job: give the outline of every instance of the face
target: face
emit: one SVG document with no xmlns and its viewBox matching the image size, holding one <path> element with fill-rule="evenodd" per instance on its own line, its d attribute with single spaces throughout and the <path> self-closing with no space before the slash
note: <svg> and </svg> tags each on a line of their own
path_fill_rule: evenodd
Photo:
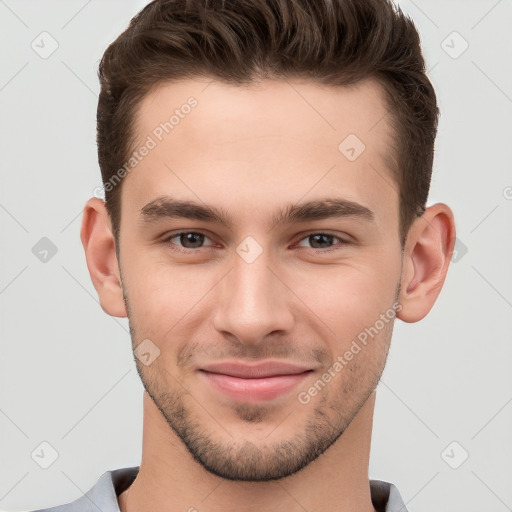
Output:
<svg viewBox="0 0 512 512">
<path fill-rule="evenodd" d="M 382 92 L 378 84 L 369 80 L 352 87 L 331 88 L 307 82 L 265 81 L 245 88 L 215 82 L 188 80 L 159 86 L 140 103 L 136 127 L 138 139 L 134 149 L 151 146 L 123 181 L 119 247 L 121 280 L 134 349 L 140 344 L 153 360 L 149 365 L 135 359 L 143 384 L 175 435 L 179 436 L 195 459 L 211 472 L 226 479 L 262 481 L 279 478 L 295 473 L 319 456 L 341 436 L 375 388 L 383 370 L 390 342 L 402 265 L 398 225 L 399 209 L 397 189 L 385 162 L 391 139 Z"/>
</svg>

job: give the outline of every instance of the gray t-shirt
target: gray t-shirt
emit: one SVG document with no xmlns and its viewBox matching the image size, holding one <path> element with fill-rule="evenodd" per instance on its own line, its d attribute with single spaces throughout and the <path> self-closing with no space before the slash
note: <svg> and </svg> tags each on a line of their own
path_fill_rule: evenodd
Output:
<svg viewBox="0 0 512 512">
<path fill-rule="evenodd" d="M 123 468 L 105 472 L 90 490 L 72 502 L 54 507 L 32 511 L 33 512 L 99 512 L 120 512 L 117 497 L 133 483 L 139 471 L 139 466 Z M 370 480 L 370 489 L 373 506 L 379 512 L 408 512 L 397 488 L 393 484 L 379 480 Z"/>
</svg>

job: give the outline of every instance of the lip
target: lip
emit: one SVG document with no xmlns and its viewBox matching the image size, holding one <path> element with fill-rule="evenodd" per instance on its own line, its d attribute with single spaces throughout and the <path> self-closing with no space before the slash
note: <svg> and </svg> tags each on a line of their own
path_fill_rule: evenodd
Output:
<svg viewBox="0 0 512 512">
<path fill-rule="evenodd" d="M 229 361 L 208 365 L 201 368 L 199 372 L 211 387 L 229 397 L 238 401 L 251 402 L 267 401 L 272 400 L 289 392 L 307 378 L 313 370 L 312 368 L 278 361 L 269 361 L 251 365 L 243 363 Z"/>
<path fill-rule="evenodd" d="M 296 375 L 312 369 L 312 368 L 285 362 L 275 361 L 266 361 L 254 364 L 250 364 L 233 361 L 228 361 L 206 365 L 200 369 L 212 373 L 222 374 L 247 379 L 256 378 L 271 377 L 285 375 Z"/>
</svg>

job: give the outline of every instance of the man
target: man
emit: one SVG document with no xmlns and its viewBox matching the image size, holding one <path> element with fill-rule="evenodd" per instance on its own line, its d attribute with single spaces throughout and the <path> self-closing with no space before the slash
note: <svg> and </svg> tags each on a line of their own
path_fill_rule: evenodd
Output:
<svg viewBox="0 0 512 512">
<path fill-rule="evenodd" d="M 376 388 L 386 362 L 395 318 L 416 323 L 430 312 L 444 283 L 455 240 L 454 216 L 446 204 L 427 205 L 438 116 L 435 93 L 426 75 L 417 32 L 411 20 L 390 2 L 379 0 L 231 0 L 157 0 L 147 5 L 106 51 L 100 64 L 101 91 L 98 108 L 98 150 L 106 201 L 91 197 L 84 209 L 81 237 L 91 278 L 106 314 L 129 319 L 136 366 L 145 388 L 143 450 L 141 466 L 107 471 L 89 492 L 72 503 L 48 509 L 55 512 L 118 511 L 124 512 L 209 511 L 406 511 L 406 506 L 394 484 L 367 478 Z"/>
</svg>

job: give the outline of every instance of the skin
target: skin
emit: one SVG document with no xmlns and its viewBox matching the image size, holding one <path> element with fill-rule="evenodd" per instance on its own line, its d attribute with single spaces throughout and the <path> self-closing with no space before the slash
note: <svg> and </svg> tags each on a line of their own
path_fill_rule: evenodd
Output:
<svg viewBox="0 0 512 512">
<path fill-rule="evenodd" d="M 138 147 L 155 128 L 193 95 L 199 104 L 124 178 L 118 262 L 110 220 L 103 201 L 92 197 L 84 208 L 81 236 L 90 274 L 104 311 L 110 315 L 129 318 L 133 348 L 148 338 L 161 354 L 148 366 L 135 359 L 145 389 L 142 462 L 135 482 L 118 498 L 121 512 L 186 510 L 213 511 L 373 511 L 368 482 L 368 466 L 376 386 L 383 370 L 392 335 L 393 321 L 388 322 L 308 403 L 300 403 L 297 393 L 310 389 L 359 335 L 399 300 L 398 318 L 406 322 L 418 322 L 431 310 L 445 280 L 455 240 L 454 214 L 446 204 L 433 204 L 412 224 L 403 253 L 399 239 L 397 186 L 385 164 L 391 138 L 381 86 L 370 79 L 350 87 L 327 87 L 304 81 L 267 80 L 244 88 L 200 79 L 161 84 L 141 101 L 136 127 Z M 227 359 L 247 361 L 270 359 L 303 364 L 312 370 L 298 387 L 270 401 L 253 402 L 229 398 L 209 385 L 198 371 L 203 365 Z M 326 198 L 348 199 L 372 210 L 373 221 L 353 216 L 298 222 L 268 228 L 272 214 L 285 205 Z M 159 196 L 168 195 L 220 208 L 232 216 L 232 227 L 202 220 L 164 218 L 149 224 L 141 221 L 141 208 Z M 338 149 L 339 143 L 352 132 L 367 146 L 357 160 L 349 161 Z M 256 240 L 263 252 L 250 264 L 235 250 L 248 235 Z M 170 236 L 181 229 L 207 235 L 191 241 Z M 324 232 L 335 237 L 325 239 L 309 236 Z"/>
</svg>

